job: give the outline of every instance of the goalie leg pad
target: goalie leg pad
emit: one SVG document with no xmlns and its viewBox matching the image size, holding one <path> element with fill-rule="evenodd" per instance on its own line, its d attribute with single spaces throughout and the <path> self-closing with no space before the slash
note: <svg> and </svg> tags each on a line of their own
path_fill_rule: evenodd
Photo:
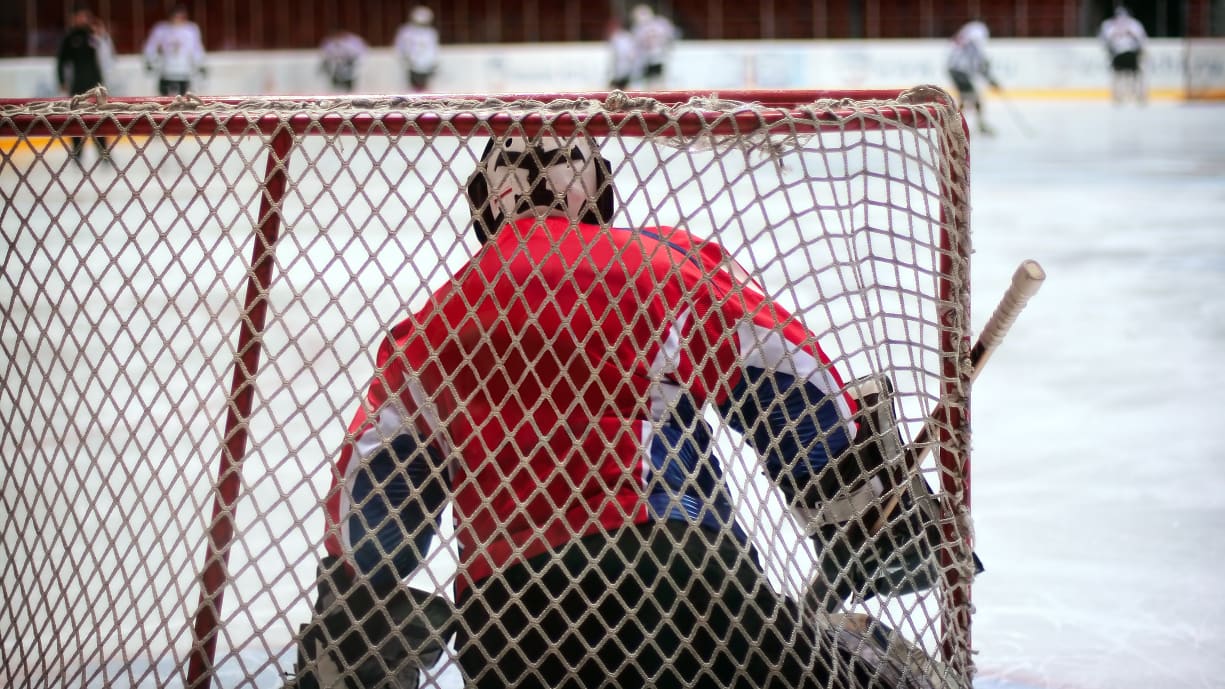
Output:
<svg viewBox="0 0 1225 689">
<path fill-rule="evenodd" d="M 944 689 L 957 686 L 957 681 L 942 664 L 936 661 L 922 649 L 868 614 L 832 614 L 821 618 L 819 625 L 827 639 L 831 641 L 841 662 L 855 681 L 855 686 L 885 689 Z"/>
<path fill-rule="evenodd" d="M 866 599 L 875 595 L 907 593 L 931 588 L 939 574 L 934 552 L 942 537 L 938 526 L 940 509 L 927 482 L 917 473 L 908 477 L 894 409 L 892 384 L 886 376 L 858 379 L 852 391 L 860 406 L 859 430 L 851 449 L 830 463 L 816 479 L 815 491 L 793 503 L 793 510 L 819 549 L 819 573 L 808 592 L 808 603 L 832 613 L 854 594 Z M 896 497 L 896 506 L 879 530 L 875 529 L 885 505 Z"/>
<path fill-rule="evenodd" d="M 326 558 L 320 569 L 317 600 L 312 620 L 299 629 L 298 656 L 292 686 L 298 689 L 330 688 L 361 689 L 376 687 L 391 689 L 416 689 L 421 669 L 433 667 L 443 655 L 446 638 L 454 625 L 455 613 L 452 604 L 440 596 L 403 586 L 384 592 L 377 592 L 366 582 L 356 580 L 333 558 Z"/>
</svg>

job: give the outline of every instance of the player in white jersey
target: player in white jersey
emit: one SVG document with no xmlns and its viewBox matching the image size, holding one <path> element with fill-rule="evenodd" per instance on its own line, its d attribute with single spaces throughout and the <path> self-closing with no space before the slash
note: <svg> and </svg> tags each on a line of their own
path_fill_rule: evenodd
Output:
<svg viewBox="0 0 1225 689">
<path fill-rule="evenodd" d="M 321 45 L 322 62 L 321 68 L 328 76 L 332 89 L 341 92 L 353 92 L 361 62 L 368 51 L 367 43 L 357 34 L 344 30 L 337 30 L 327 36 Z"/>
<path fill-rule="evenodd" d="M 965 23 L 954 36 L 947 63 L 948 73 L 956 88 L 960 107 L 964 111 L 968 110 L 973 111 L 977 119 L 977 128 L 980 133 L 989 135 L 994 132 L 987 124 L 983 115 L 983 105 L 977 82 L 984 79 L 992 88 L 999 90 L 1000 86 L 993 75 L 986 52 L 986 45 L 990 34 L 987 26 L 981 21 L 976 20 Z"/>
<path fill-rule="evenodd" d="M 1119 6 L 1115 11 L 1114 15 L 1104 20 L 1100 27 L 1099 36 L 1109 55 L 1112 74 L 1112 95 L 1115 103 L 1121 103 L 1129 97 L 1138 102 L 1144 102 L 1148 95 L 1141 68 L 1141 61 L 1148 36 L 1144 26 L 1132 16 L 1125 7 Z"/>
<path fill-rule="evenodd" d="M 652 90 L 664 87 L 666 63 L 674 43 L 678 37 L 678 31 L 672 22 L 667 18 L 654 12 L 649 5 L 642 4 L 635 7 L 632 12 L 632 31 L 639 53 L 645 88 Z"/>
<path fill-rule="evenodd" d="M 395 51 L 405 70 L 410 88 L 417 92 L 427 91 L 431 80 L 436 70 L 439 56 L 439 37 L 437 29 L 433 26 L 434 16 L 432 10 L 423 6 L 417 6 L 410 12 L 410 21 L 399 28 L 394 43 Z"/>
<path fill-rule="evenodd" d="M 637 75 L 639 67 L 638 52 L 634 38 L 619 18 L 611 18 L 608 24 L 607 37 L 610 59 L 609 86 L 611 89 L 622 90 L 626 89 Z"/>
<path fill-rule="evenodd" d="M 158 74 L 159 80 L 158 89 L 161 96 L 184 95 L 190 90 L 192 77 L 205 74 L 205 51 L 199 26 L 190 20 L 186 6 L 178 5 L 172 11 L 169 20 L 157 23 L 150 32 L 143 49 L 144 62 L 147 70 Z"/>
</svg>

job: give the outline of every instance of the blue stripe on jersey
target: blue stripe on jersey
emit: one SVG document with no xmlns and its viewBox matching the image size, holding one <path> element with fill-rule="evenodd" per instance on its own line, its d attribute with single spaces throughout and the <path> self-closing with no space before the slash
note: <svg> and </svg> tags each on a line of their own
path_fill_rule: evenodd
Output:
<svg viewBox="0 0 1225 689">
<path fill-rule="evenodd" d="M 432 466 L 441 466 L 434 448 L 421 444 L 412 433 L 403 433 L 395 438 L 359 467 L 352 478 L 351 495 L 355 509 L 348 518 L 349 535 L 352 541 L 353 561 L 358 570 L 370 576 L 373 583 L 391 585 L 412 574 L 429 548 L 447 492 L 442 480 Z"/>
<path fill-rule="evenodd" d="M 649 458 L 650 463 L 647 487 L 647 502 L 651 514 L 660 519 L 684 521 L 720 530 L 730 527 L 735 538 L 747 543 L 747 536 L 734 520 L 732 501 L 722 480 L 722 470 L 714 448 L 710 428 L 689 399 L 683 396 L 656 429 L 650 443 Z"/>
<path fill-rule="evenodd" d="M 665 245 L 682 255 L 685 259 L 704 271 L 707 269 L 698 258 L 693 255 L 694 249 L 689 249 L 670 241 L 666 240 L 658 233 L 643 229 L 632 230 L 632 229 L 609 228 L 615 231 L 621 231 L 639 234 L 639 235 L 653 239 L 661 244 Z"/>
<path fill-rule="evenodd" d="M 787 374 L 746 366 L 744 375 L 718 410 L 731 427 L 744 435 L 751 446 L 761 455 L 768 475 L 776 482 L 785 475 L 802 483 L 822 469 L 832 457 L 837 457 L 851 445 L 847 423 L 841 418 L 835 396 L 823 394 L 816 385 Z"/>
</svg>

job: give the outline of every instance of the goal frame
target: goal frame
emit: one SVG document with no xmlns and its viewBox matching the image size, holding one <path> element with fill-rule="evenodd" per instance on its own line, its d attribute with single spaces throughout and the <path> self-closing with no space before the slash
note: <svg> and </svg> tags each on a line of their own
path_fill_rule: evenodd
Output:
<svg viewBox="0 0 1225 689">
<path fill-rule="evenodd" d="M 235 515 L 248 439 L 246 419 L 250 417 L 260 369 L 269 292 L 275 280 L 275 252 L 282 229 L 281 204 L 286 193 L 288 168 L 296 139 L 303 136 L 377 136 L 406 131 L 406 124 L 422 137 L 465 136 L 479 129 L 501 135 L 513 126 L 530 136 L 544 125 L 564 135 L 580 126 L 593 135 L 685 137 L 700 132 L 730 134 L 770 132 L 782 123 L 788 133 L 813 133 L 840 120 L 837 108 L 820 112 L 811 132 L 796 128 L 792 109 L 821 100 L 895 101 L 911 90 L 742 90 L 719 92 L 717 98 L 759 104 L 765 110 L 699 113 L 691 110 L 677 118 L 649 110 L 604 110 L 588 115 L 565 111 L 467 113 L 446 117 L 425 109 L 360 110 L 360 98 L 271 97 L 257 101 L 234 98 L 148 98 L 108 97 L 104 90 L 70 100 L 69 107 L 0 118 L 0 140 L 69 136 L 162 136 L 228 134 L 250 137 L 255 131 L 266 137 L 264 169 L 256 227 L 249 249 L 249 263 L 229 390 L 222 450 L 216 460 L 213 507 L 204 558 L 199 571 L 199 594 L 186 679 L 187 686 L 202 689 L 210 686 L 228 571 L 229 547 L 238 526 Z M 967 419 L 955 408 L 942 419 L 935 442 L 943 489 L 968 511 L 970 504 L 969 444 L 953 442 L 955 435 L 967 433 Z M 709 92 L 671 91 L 644 93 L 570 92 L 497 95 L 500 101 L 607 101 L 610 97 L 651 98 L 667 106 L 713 96 Z M 969 348 L 968 336 L 942 318 L 941 351 L 946 394 L 969 394 L 970 373 L 958 360 Z M 968 282 L 969 240 L 954 240 L 942 228 L 940 298 L 951 299 L 954 288 L 947 276 L 957 270 Z M 970 582 L 949 571 L 953 614 L 945 611 L 944 625 L 970 640 Z M 942 186 L 941 224 L 968 238 L 968 201 L 957 187 Z M 892 122 L 916 124 L 925 108 L 948 107 L 934 88 L 931 98 L 881 106 L 880 112 Z M 0 113 L 66 101 L 0 98 Z M 399 99 L 406 105 L 461 99 L 485 99 L 490 96 L 450 94 Z M 970 538 L 946 525 L 946 539 Z M 354 110 L 329 110 L 329 104 L 351 102 Z M 867 130 L 883 126 L 865 118 L 857 126 Z M 945 151 L 944 155 L 968 156 L 968 151 Z M 954 653 L 944 641 L 945 656 Z"/>
</svg>

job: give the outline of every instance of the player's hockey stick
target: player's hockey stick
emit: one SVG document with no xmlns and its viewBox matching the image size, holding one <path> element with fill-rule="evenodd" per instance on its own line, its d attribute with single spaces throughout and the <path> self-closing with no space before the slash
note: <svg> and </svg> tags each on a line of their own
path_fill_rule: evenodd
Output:
<svg viewBox="0 0 1225 689">
<path fill-rule="evenodd" d="M 1029 300 L 1040 289 L 1046 274 L 1036 261 L 1030 259 L 1021 263 L 1014 273 L 1011 283 L 1001 300 L 983 328 L 970 353 L 971 364 L 970 381 L 975 380 L 990 357 L 994 353 Z M 905 449 L 903 460 L 907 481 L 915 473 L 926 454 L 933 446 L 929 438 L 946 419 L 947 411 L 943 405 L 938 405 L 914 439 Z M 898 503 L 899 495 L 895 492 L 885 504 L 869 533 L 875 535 L 884 527 Z"/>
<path fill-rule="evenodd" d="M 1027 119 L 1023 117 L 1020 111 L 1013 100 L 1004 93 L 1003 89 L 999 89 L 996 94 L 999 99 L 1004 105 L 1010 116 L 1025 137 L 1034 137 L 1036 132 L 1030 125 Z"/>
</svg>

